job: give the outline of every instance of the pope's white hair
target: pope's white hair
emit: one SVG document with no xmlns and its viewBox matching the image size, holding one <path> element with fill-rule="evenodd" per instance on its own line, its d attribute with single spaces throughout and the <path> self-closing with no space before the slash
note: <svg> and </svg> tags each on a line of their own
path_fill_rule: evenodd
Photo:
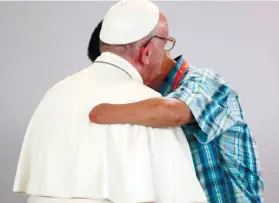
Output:
<svg viewBox="0 0 279 203">
<path fill-rule="evenodd" d="M 108 51 L 123 57 L 127 56 L 130 57 L 134 57 L 145 43 L 152 38 L 152 36 L 156 35 L 156 34 L 158 31 L 158 23 L 155 28 L 146 36 L 138 41 L 127 44 L 121 45 L 113 45 L 105 43 L 101 41 L 100 44 L 100 50 L 101 52 L 105 52 Z"/>
</svg>

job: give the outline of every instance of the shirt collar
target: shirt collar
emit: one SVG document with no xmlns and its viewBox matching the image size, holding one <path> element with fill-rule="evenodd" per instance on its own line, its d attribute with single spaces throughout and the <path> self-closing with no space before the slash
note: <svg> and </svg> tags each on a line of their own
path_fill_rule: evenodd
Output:
<svg viewBox="0 0 279 203">
<path fill-rule="evenodd" d="M 180 55 L 174 59 L 176 62 L 175 66 L 173 67 L 167 76 L 163 83 L 159 89 L 159 92 L 164 96 L 172 92 L 172 87 L 175 77 L 177 73 L 180 69 L 185 62 L 186 64 L 186 62 L 182 55 Z"/>
<path fill-rule="evenodd" d="M 131 78 L 131 79 L 136 80 L 142 83 L 143 83 L 143 80 L 139 73 L 131 63 L 119 56 L 110 52 L 104 52 L 94 61 L 97 62 L 101 62 L 105 63 L 110 64 L 113 66 L 115 66 L 123 71 L 128 74 Z"/>
</svg>

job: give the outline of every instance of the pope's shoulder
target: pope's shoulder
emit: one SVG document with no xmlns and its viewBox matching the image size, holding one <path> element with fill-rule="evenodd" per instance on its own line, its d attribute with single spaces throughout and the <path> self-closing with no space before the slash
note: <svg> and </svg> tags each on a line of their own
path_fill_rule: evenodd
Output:
<svg viewBox="0 0 279 203">
<path fill-rule="evenodd" d="M 112 100 L 117 103 L 138 101 L 154 97 L 160 97 L 161 94 L 150 88 L 146 86 L 142 83 L 136 80 L 127 80 L 122 82 L 118 84 L 103 86 L 97 86 L 94 82 L 94 78 L 91 73 L 91 68 L 86 68 L 72 75 L 67 77 L 53 85 L 45 94 L 54 99 L 62 98 L 67 99 L 72 97 L 76 97 L 85 98 L 94 96 L 97 100 L 109 101 Z"/>
</svg>

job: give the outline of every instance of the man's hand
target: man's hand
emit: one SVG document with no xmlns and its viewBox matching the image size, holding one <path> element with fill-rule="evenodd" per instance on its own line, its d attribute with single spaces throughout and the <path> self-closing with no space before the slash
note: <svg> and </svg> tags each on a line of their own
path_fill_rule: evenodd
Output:
<svg viewBox="0 0 279 203">
<path fill-rule="evenodd" d="M 147 126 L 154 127 L 167 127 L 180 126 L 188 123 L 192 121 L 193 117 L 189 108 L 185 103 L 179 100 L 175 99 L 168 98 L 158 97 L 134 103 L 126 104 L 102 104 L 98 105 L 92 109 L 89 115 L 89 118 L 92 122 L 100 124 L 134 124 Z"/>
</svg>

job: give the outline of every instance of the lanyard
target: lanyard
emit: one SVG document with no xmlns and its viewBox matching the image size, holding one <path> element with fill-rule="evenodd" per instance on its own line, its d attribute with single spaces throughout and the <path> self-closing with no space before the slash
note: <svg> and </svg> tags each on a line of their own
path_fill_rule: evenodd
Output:
<svg viewBox="0 0 279 203">
<path fill-rule="evenodd" d="M 185 61 L 184 61 L 179 69 L 176 74 L 174 78 L 172 87 L 172 91 L 174 91 L 178 88 L 181 81 L 181 79 L 184 73 L 188 70 L 189 66 L 187 62 Z"/>
</svg>

